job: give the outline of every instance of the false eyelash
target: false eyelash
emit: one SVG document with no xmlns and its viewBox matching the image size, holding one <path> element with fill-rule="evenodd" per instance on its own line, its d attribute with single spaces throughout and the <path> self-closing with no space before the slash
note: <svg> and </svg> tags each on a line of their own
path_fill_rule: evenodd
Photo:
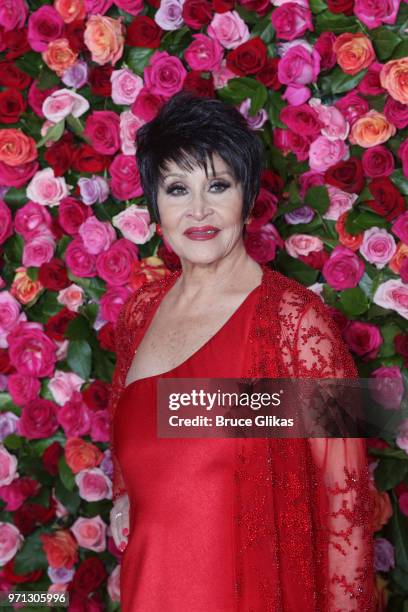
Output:
<svg viewBox="0 0 408 612">
<path fill-rule="evenodd" d="M 166 191 L 167 194 L 172 194 L 175 190 L 179 189 L 184 188 L 183 186 L 179 185 L 173 185 L 169 187 L 168 187 Z M 212 184 L 211 187 L 216 186 L 220 186 L 225 188 L 224 190 L 231 186 L 229 185 L 231 184 L 222 181 L 218 181 L 218 182 Z"/>
</svg>

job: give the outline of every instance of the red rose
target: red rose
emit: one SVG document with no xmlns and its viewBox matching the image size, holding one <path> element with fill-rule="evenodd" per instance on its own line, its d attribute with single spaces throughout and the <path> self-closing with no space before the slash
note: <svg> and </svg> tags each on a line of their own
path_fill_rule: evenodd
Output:
<svg viewBox="0 0 408 612">
<path fill-rule="evenodd" d="M 7 349 L 0 349 L 0 373 L 6 375 L 8 375 L 15 371 L 15 368 L 11 364 L 9 356 L 9 353 Z"/>
<path fill-rule="evenodd" d="M 115 353 L 115 340 L 114 327 L 112 323 L 108 322 L 99 329 L 97 335 L 99 343 L 102 349 L 110 351 Z"/>
<path fill-rule="evenodd" d="M 366 202 L 375 212 L 390 221 L 405 211 L 406 207 L 404 198 L 392 182 L 388 177 L 380 177 L 372 180 L 368 187 L 375 200 L 373 201 Z"/>
<path fill-rule="evenodd" d="M 277 196 L 280 197 L 283 191 L 284 185 L 282 178 L 271 169 L 267 169 L 262 172 L 261 179 L 261 186 L 267 189 Z"/>
<path fill-rule="evenodd" d="M 44 469 L 53 476 L 56 476 L 58 473 L 58 462 L 64 450 L 60 443 L 55 441 L 48 446 L 44 452 L 42 457 Z"/>
<path fill-rule="evenodd" d="M 147 0 L 147 3 L 154 8 L 158 9 L 160 6 L 160 0 Z"/>
<path fill-rule="evenodd" d="M 267 57 L 264 65 L 262 69 L 257 73 L 255 78 L 260 82 L 270 89 L 279 90 L 282 86 L 278 78 L 278 70 L 279 58 Z"/>
<path fill-rule="evenodd" d="M 157 254 L 160 259 L 162 259 L 167 268 L 172 271 L 181 268 L 181 262 L 179 256 L 175 252 L 171 252 L 166 248 L 164 244 L 161 244 L 158 249 L 158 253 Z"/>
<path fill-rule="evenodd" d="M 49 319 L 45 325 L 44 330 L 49 337 L 55 340 L 59 341 L 63 341 L 65 338 L 65 333 L 68 325 L 70 321 L 76 318 L 77 314 L 71 311 L 64 307 L 55 315 L 49 318 Z"/>
<path fill-rule="evenodd" d="M 212 3 L 213 11 L 220 14 L 230 11 L 234 9 L 235 4 L 234 0 L 212 0 Z"/>
<path fill-rule="evenodd" d="M 110 65 L 107 64 L 103 66 L 98 66 L 94 68 L 90 71 L 89 78 L 89 82 L 91 86 L 91 90 L 93 94 L 98 95 L 105 97 L 110 97 L 112 92 L 112 87 L 110 79 L 113 69 L 114 68 Z"/>
<path fill-rule="evenodd" d="M 18 426 L 19 430 L 19 434 L 29 439 L 29 440 L 47 438 L 53 435 L 58 428 L 58 423 L 56 417 L 57 404 L 49 400 L 41 398 L 37 398 L 24 405 Z"/>
<path fill-rule="evenodd" d="M 260 18 L 270 11 L 270 4 L 269 0 L 240 0 L 240 5 L 245 9 L 252 12 L 256 12 Z"/>
<path fill-rule="evenodd" d="M 75 52 L 79 53 L 87 50 L 84 40 L 85 22 L 80 20 L 78 21 L 74 21 L 70 23 L 65 23 L 65 32 L 64 36 L 68 39 L 70 48 Z"/>
<path fill-rule="evenodd" d="M 408 359 L 408 334 L 400 333 L 394 337 L 394 344 L 396 352 L 403 357 L 405 358 L 403 359 Z"/>
<path fill-rule="evenodd" d="M 63 176 L 71 167 L 73 155 L 73 133 L 68 132 L 63 135 L 61 139 L 50 146 L 45 152 L 44 157 L 48 165 L 52 167 L 56 176 Z"/>
<path fill-rule="evenodd" d="M 335 14 L 338 14 L 342 13 L 349 16 L 353 15 L 354 4 L 354 0 L 328 0 L 328 5 L 329 11 Z"/>
<path fill-rule="evenodd" d="M 109 399 L 110 385 L 98 380 L 94 380 L 82 393 L 83 398 L 88 407 L 93 411 L 103 410 L 107 408 Z"/>
<path fill-rule="evenodd" d="M 192 70 L 187 73 L 187 75 L 183 84 L 183 89 L 192 92 L 197 95 L 203 97 L 208 97 L 213 98 L 215 95 L 215 91 L 213 77 L 211 73 L 209 78 L 205 78 L 201 76 L 201 72 L 196 70 Z"/>
<path fill-rule="evenodd" d="M 47 523 L 54 519 L 55 515 L 55 506 L 46 507 L 33 503 L 25 503 L 18 509 L 17 509 L 13 516 L 14 523 L 22 533 L 25 536 L 33 532 L 36 527 Z"/>
<path fill-rule="evenodd" d="M 19 57 L 32 50 L 27 39 L 27 28 L 20 28 L 22 29 L 8 31 L 3 33 L 3 41 L 7 50 L 5 57 L 8 61 Z"/>
<path fill-rule="evenodd" d="M 107 577 L 107 573 L 104 565 L 100 559 L 94 556 L 86 559 L 82 562 L 76 571 L 72 581 L 72 591 L 85 595 L 94 591 L 102 584 Z"/>
<path fill-rule="evenodd" d="M 13 87 L 22 90 L 26 89 L 30 84 L 31 80 L 30 76 L 19 69 L 12 61 L 5 60 L 0 62 L 0 85 L 7 87 Z"/>
<path fill-rule="evenodd" d="M 408 105 L 403 103 L 396 100 L 390 96 L 387 96 L 386 102 L 384 108 L 384 113 L 387 119 L 392 123 L 399 129 L 403 129 L 408 126 Z"/>
<path fill-rule="evenodd" d="M 68 197 L 62 200 L 58 208 L 58 220 L 60 225 L 67 234 L 72 235 L 76 235 L 80 226 L 92 213 L 91 207 L 85 205 L 74 198 Z"/>
<path fill-rule="evenodd" d="M 183 3 L 182 16 L 183 20 L 189 28 L 196 30 L 208 25 L 211 21 L 213 13 L 211 3 L 207 0 L 186 0 L 184 4 Z"/>
<path fill-rule="evenodd" d="M 361 160 L 351 156 L 348 160 L 341 161 L 328 168 L 325 173 L 325 182 L 349 193 L 355 193 L 357 194 L 361 192 L 365 184 L 363 169 Z"/>
<path fill-rule="evenodd" d="M 7 89 L 7 90 L 0 92 L 0 122 L 7 124 L 15 123 L 19 121 L 21 115 L 24 111 L 26 107 L 26 103 L 20 91 L 16 89 Z"/>
<path fill-rule="evenodd" d="M 2 579 L 12 584 L 21 584 L 31 582 L 35 582 L 39 580 L 43 574 L 43 570 L 35 570 L 31 572 L 24 574 L 16 574 L 14 570 L 14 563 L 15 559 L 13 557 L 2 569 Z M 26 535 L 21 529 L 18 525 L 14 519 L 14 521 L 17 527 L 22 531 L 23 535 Z M 15 514 L 13 518 L 15 519 Z"/>
<path fill-rule="evenodd" d="M 71 282 L 68 277 L 66 267 L 64 262 L 57 258 L 53 258 L 50 262 L 44 263 L 40 266 L 39 273 L 39 282 L 47 289 L 55 291 L 58 291 L 67 287 Z"/>
<path fill-rule="evenodd" d="M 69 605 L 69 612 L 101 612 L 105 609 L 99 593 L 94 593 L 86 598 L 80 593 L 73 593 L 70 598 Z"/>
<path fill-rule="evenodd" d="M 322 270 L 325 263 L 330 257 L 330 256 L 324 249 L 320 251 L 311 252 L 306 256 L 299 255 L 299 259 L 312 268 L 318 270 Z"/>
<path fill-rule="evenodd" d="M 245 76 L 249 74 L 256 74 L 265 66 L 266 60 L 267 47 L 261 38 L 257 36 L 243 43 L 228 53 L 226 60 L 227 67 L 236 74 L 240 76 Z"/>
<path fill-rule="evenodd" d="M 160 46 L 161 36 L 163 31 L 156 23 L 153 19 L 146 15 L 137 15 L 127 28 L 126 39 L 126 44 L 133 47 L 156 48 Z"/>
<path fill-rule="evenodd" d="M 99 173 L 108 168 L 111 162 L 111 157 L 98 153 L 90 144 L 84 144 L 76 148 L 73 156 L 72 165 L 73 169 L 79 172 L 94 173 Z"/>
<path fill-rule="evenodd" d="M 330 69 L 334 67 L 336 63 L 336 56 L 333 50 L 333 45 L 336 39 L 335 33 L 331 32 L 323 32 L 318 38 L 314 47 L 319 54 L 321 58 L 320 64 L 322 69 Z"/>
</svg>

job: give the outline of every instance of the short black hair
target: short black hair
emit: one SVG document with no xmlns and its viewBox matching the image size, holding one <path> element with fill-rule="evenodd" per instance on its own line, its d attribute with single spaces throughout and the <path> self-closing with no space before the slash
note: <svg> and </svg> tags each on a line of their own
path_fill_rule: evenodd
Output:
<svg viewBox="0 0 408 612">
<path fill-rule="evenodd" d="M 168 162 L 172 161 L 187 171 L 191 171 L 197 166 L 203 168 L 208 178 L 207 159 L 211 162 L 212 173 L 215 173 L 212 154 L 217 153 L 229 167 L 238 183 L 243 186 L 243 201 L 242 220 L 247 218 L 253 202 L 259 193 L 263 159 L 263 145 L 261 140 L 249 127 L 245 118 L 234 106 L 217 99 L 199 96 L 183 89 L 170 98 L 160 109 L 156 117 L 139 128 L 136 135 L 136 158 L 143 190 L 153 220 L 160 222 L 157 200 L 158 186 L 162 182 Z"/>
</svg>

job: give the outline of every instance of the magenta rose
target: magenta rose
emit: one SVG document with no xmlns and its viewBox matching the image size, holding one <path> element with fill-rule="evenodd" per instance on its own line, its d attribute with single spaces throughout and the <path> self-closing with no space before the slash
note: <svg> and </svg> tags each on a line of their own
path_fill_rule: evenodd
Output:
<svg viewBox="0 0 408 612">
<path fill-rule="evenodd" d="M 278 247 L 283 248 L 283 242 L 279 234 L 274 225 L 268 223 L 259 230 L 255 232 L 248 232 L 244 240 L 245 247 L 248 254 L 256 261 L 262 264 L 274 260 L 276 255 L 276 248 Z"/>
<path fill-rule="evenodd" d="M 343 332 L 343 336 L 350 349 L 364 361 L 367 361 L 376 358 L 383 341 L 381 334 L 377 326 L 372 324 L 359 321 L 350 321 Z"/>
<path fill-rule="evenodd" d="M 141 120 L 146 122 L 152 120 L 156 115 L 165 102 L 164 96 L 159 95 L 144 87 L 137 97 L 131 108 L 132 113 Z"/>
<path fill-rule="evenodd" d="M 5 522 L 0 522 L 0 567 L 2 567 L 14 557 L 21 546 L 24 539 L 17 527 L 11 523 Z"/>
<path fill-rule="evenodd" d="M 108 249 L 116 239 L 116 233 L 110 222 L 105 222 L 99 221 L 96 216 L 91 216 L 79 227 L 79 235 L 81 236 L 85 250 L 89 253 L 96 255 Z"/>
<path fill-rule="evenodd" d="M 0 162 L 0 185 L 7 187 L 14 187 L 18 188 L 24 186 L 36 173 L 39 167 L 39 162 L 35 160 L 16 166 L 10 166 L 4 162 Z"/>
<path fill-rule="evenodd" d="M 138 260 L 138 247 L 128 240 L 123 238 L 116 241 L 108 250 L 101 253 L 97 256 L 96 266 L 98 275 L 110 285 L 118 286 L 124 285 L 128 282 L 132 269 Z"/>
<path fill-rule="evenodd" d="M 223 48 L 217 40 L 209 37 L 201 33 L 193 34 L 194 43 L 193 41 L 184 52 L 184 57 L 192 70 L 207 71 L 219 70 L 223 56 Z"/>
<path fill-rule="evenodd" d="M 92 441 L 97 442 L 109 442 L 109 421 L 108 414 L 107 410 L 99 410 L 91 413 L 91 429 L 90 434 Z"/>
<path fill-rule="evenodd" d="M 81 498 L 87 501 L 100 501 L 104 499 L 112 499 L 112 484 L 110 480 L 100 468 L 91 468 L 82 470 L 74 477 L 79 490 L 79 494 Z"/>
<path fill-rule="evenodd" d="M 268 190 L 263 187 L 261 187 L 257 198 L 251 211 L 249 221 L 246 226 L 247 233 L 260 230 L 265 224 L 273 218 L 277 210 L 277 197 Z"/>
<path fill-rule="evenodd" d="M 63 228 L 64 232 L 70 235 L 75 235 L 79 233 L 79 228 L 86 219 L 92 215 L 92 211 L 90 207 L 85 205 L 72 197 L 67 197 L 62 200 L 58 209 L 58 219 L 59 225 Z"/>
<path fill-rule="evenodd" d="M 287 106 L 282 109 L 280 113 L 280 120 L 288 126 L 293 132 L 299 132 L 303 135 L 315 138 L 319 135 L 323 124 L 319 119 L 318 113 L 308 104 L 303 104 L 295 107 L 291 106 Z"/>
<path fill-rule="evenodd" d="M 399 129 L 405 129 L 408 125 L 408 105 L 400 102 L 396 100 L 390 96 L 387 96 L 386 102 L 384 108 L 384 113 L 386 117 L 395 127 Z"/>
<path fill-rule="evenodd" d="M 362 156 L 362 163 L 365 176 L 371 178 L 375 178 L 385 176 L 389 176 L 393 172 L 395 167 L 393 155 L 390 150 L 383 145 L 376 145 L 376 146 L 366 149 Z"/>
<path fill-rule="evenodd" d="M 400 240 L 406 244 L 408 244 L 408 210 L 397 217 L 396 221 L 393 224 L 391 230 Z"/>
<path fill-rule="evenodd" d="M 120 286 L 118 287 L 112 287 L 108 288 L 100 299 L 100 313 L 103 320 L 115 324 L 116 322 L 121 308 L 132 291 L 126 286 Z"/>
<path fill-rule="evenodd" d="M 36 377 L 45 377 L 52 376 L 54 370 L 56 359 L 56 344 L 39 328 L 37 323 L 28 323 L 22 322 L 9 333 L 7 337 L 9 344 L 9 355 L 11 364 L 15 367 L 18 373 L 29 376 Z"/>
<path fill-rule="evenodd" d="M 90 139 L 93 148 L 98 152 L 107 155 L 112 155 L 116 153 L 120 147 L 120 133 L 119 135 L 120 121 L 119 117 L 114 111 L 93 111 L 86 119 L 84 134 Z"/>
<path fill-rule="evenodd" d="M 313 186 L 321 185 L 325 185 L 324 174 L 312 170 L 304 173 L 300 175 L 299 180 L 300 194 L 302 198 L 304 198 L 309 188 Z"/>
<path fill-rule="evenodd" d="M 125 200 L 141 196 L 143 192 L 140 181 L 140 176 L 135 157 L 127 155 L 119 154 L 114 159 L 109 168 L 111 179 L 110 185 L 111 191 L 114 197 L 120 200 Z"/>
<path fill-rule="evenodd" d="M 329 258 L 323 265 L 322 273 L 328 284 L 337 291 L 341 291 L 348 288 L 353 288 L 357 286 L 364 273 L 365 267 L 363 261 L 351 250 L 342 245 L 337 245 L 333 250 Z"/>
<path fill-rule="evenodd" d="M 58 428 L 58 422 L 56 417 L 57 405 L 53 402 L 49 400 L 41 398 L 36 398 L 23 407 L 21 417 L 18 425 L 19 435 L 23 436 L 30 440 L 37 439 L 47 438 L 53 435 Z"/>
<path fill-rule="evenodd" d="M 11 211 L 5 202 L 0 198 L 0 244 L 3 244 L 13 233 L 13 227 Z"/>
<path fill-rule="evenodd" d="M 28 498 L 38 493 L 40 485 L 37 481 L 27 477 L 24 477 L 13 480 L 11 484 L 6 486 L 0 487 L 0 499 L 6 502 L 5 511 L 12 512 L 19 509 Z"/>
<path fill-rule="evenodd" d="M 405 139 L 401 144 L 398 150 L 398 157 L 401 159 L 403 172 L 406 177 L 408 178 L 408 139 Z"/>
<path fill-rule="evenodd" d="M 57 416 L 58 422 L 63 429 L 67 437 L 79 437 L 88 434 L 90 429 L 90 411 L 84 401 L 80 392 L 74 391 L 70 399 L 60 408 L 59 408 Z"/>
<path fill-rule="evenodd" d="M 396 20 L 401 0 L 355 0 L 354 9 L 354 13 L 359 20 L 371 29 L 376 28 L 384 24 L 394 24 Z"/>
<path fill-rule="evenodd" d="M 291 41 L 303 35 L 308 30 L 313 31 L 312 15 L 310 9 L 298 3 L 289 1 L 279 6 L 272 12 L 271 21 L 276 31 L 277 37 L 286 40 Z"/>
<path fill-rule="evenodd" d="M 35 202 L 30 201 L 21 208 L 17 210 L 14 221 L 15 227 L 15 231 L 20 234 L 25 240 L 29 240 L 44 230 L 44 228 L 51 228 L 52 222 L 52 218 L 47 208 Z"/>
<path fill-rule="evenodd" d="M 154 93 L 162 96 L 167 99 L 171 97 L 183 88 L 184 82 L 187 76 L 187 72 L 181 61 L 178 57 L 169 55 L 167 51 L 156 51 L 151 57 L 148 65 L 144 70 L 144 79 L 146 87 Z"/>
<path fill-rule="evenodd" d="M 53 257 L 56 244 L 52 233 L 45 228 L 42 233 L 40 233 L 32 238 L 24 244 L 22 262 L 24 267 L 40 267 L 42 264 L 50 262 Z"/>
<path fill-rule="evenodd" d="M 41 7 L 30 15 L 28 23 L 28 42 L 33 50 L 39 52 L 46 51 L 50 42 L 64 37 L 63 35 L 65 27 L 64 21 L 60 15 L 52 6 L 47 5 Z"/>
<path fill-rule="evenodd" d="M 41 385 L 38 379 L 31 376 L 24 375 L 19 373 L 11 373 L 8 378 L 8 390 L 14 403 L 21 406 L 35 399 L 39 396 Z"/>
<path fill-rule="evenodd" d="M 11 32 L 14 30 L 19 30 L 23 28 L 28 14 L 28 8 L 25 0 L 3 0 L 0 4 L 0 25 L 4 28 L 5 32 Z"/>
<path fill-rule="evenodd" d="M 42 90 L 38 88 L 38 80 L 32 81 L 32 83 L 28 91 L 27 99 L 30 106 L 36 115 L 42 118 L 45 118 L 44 114 L 42 110 L 42 106 L 44 102 L 53 92 L 58 90 L 58 87 L 49 88 L 49 89 Z"/>
<path fill-rule="evenodd" d="M 278 78 L 281 83 L 291 85 L 291 84 L 304 85 L 315 82 L 320 71 L 320 57 L 316 50 L 311 50 L 303 44 L 296 44 L 289 48 L 280 60 L 278 66 Z"/>
<path fill-rule="evenodd" d="M 96 257 L 86 250 L 82 239 L 80 236 L 76 236 L 69 244 L 64 254 L 64 258 L 68 268 L 75 276 L 88 278 L 96 276 Z"/>
<path fill-rule="evenodd" d="M 352 91 L 347 94 L 335 102 L 335 106 L 338 108 L 345 118 L 352 126 L 358 118 L 364 115 L 369 111 L 370 107 L 369 103 L 364 99 L 359 96 L 355 91 Z"/>
<path fill-rule="evenodd" d="M 308 159 L 311 140 L 311 138 L 300 133 L 287 129 L 275 128 L 273 135 L 273 144 L 285 154 L 289 151 L 295 154 L 298 161 L 304 161 Z"/>
<path fill-rule="evenodd" d="M 336 39 L 335 33 L 331 32 L 323 32 L 318 38 L 314 47 L 319 54 L 321 58 L 321 69 L 326 70 L 330 69 L 334 67 L 336 63 L 336 55 L 333 50 L 333 45 Z"/>
</svg>

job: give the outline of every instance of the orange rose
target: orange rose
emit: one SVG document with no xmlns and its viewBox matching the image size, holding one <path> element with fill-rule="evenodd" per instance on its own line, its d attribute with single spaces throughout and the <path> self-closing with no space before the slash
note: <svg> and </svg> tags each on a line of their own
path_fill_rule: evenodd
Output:
<svg viewBox="0 0 408 612">
<path fill-rule="evenodd" d="M 34 161 L 37 157 L 36 142 L 30 137 L 26 135 L 19 129 L 10 128 L 6 129 L 0 130 L 0 161 L 1 161 L 10 166 L 18 166 L 27 162 Z"/>
<path fill-rule="evenodd" d="M 345 224 L 347 217 L 347 211 L 340 215 L 338 219 L 335 224 L 335 228 L 338 233 L 340 243 L 350 249 L 354 251 L 358 249 L 361 244 L 363 240 L 363 233 L 354 234 L 350 234 L 345 228 Z"/>
<path fill-rule="evenodd" d="M 27 304 L 36 298 L 38 294 L 43 288 L 40 282 L 30 279 L 26 272 L 26 268 L 22 267 L 18 267 L 10 289 L 11 294 L 22 304 Z"/>
<path fill-rule="evenodd" d="M 84 0 L 55 0 L 54 7 L 63 19 L 65 23 L 70 23 L 77 20 L 83 20 L 86 15 Z"/>
<path fill-rule="evenodd" d="M 380 492 L 377 488 L 374 482 L 370 479 L 370 490 L 374 500 L 373 523 L 373 532 L 380 530 L 388 521 L 393 514 L 393 511 L 389 495 L 386 491 Z"/>
<path fill-rule="evenodd" d="M 41 534 L 40 537 L 45 554 L 49 565 L 53 568 L 62 568 L 60 567 L 70 568 L 77 562 L 78 558 L 77 552 L 78 548 L 78 545 L 75 539 L 68 530 L 58 530 L 53 534 Z"/>
<path fill-rule="evenodd" d="M 92 55 L 92 60 L 98 64 L 103 65 L 109 62 L 113 65 L 122 56 L 124 44 L 124 28 L 120 19 L 115 20 L 109 17 L 98 15 L 91 15 L 88 20 L 84 35 L 84 41 Z"/>
<path fill-rule="evenodd" d="M 387 90 L 392 97 L 403 104 L 408 104 L 408 57 L 398 59 L 389 61 L 381 68 L 380 77 L 381 86 Z"/>
<path fill-rule="evenodd" d="M 389 122 L 385 115 L 375 110 L 371 110 L 362 116 L 353 124 L 349 138 L 351 144 L 356 144 L 365 148 L 369 148 L 381 144 L 385 142 L 396 133 L 396 128 L 393 124 Z"/>
<path fill-rule="evenodd" d="M 399 274 L 402 263 L 405 258 L 408 257 L 408 245 L 407 245 L 401 241 L 397 243 L 397 249 L 394 255 L 390 261 L 388 265 L 389 267 L 394 273 Z"/>
<path fill-rule="evenodd" d="M 103 453 L 94 445 L 85 441 L 80 438 L 74 438 L 67 439 L 64 450 L 65 454 L 65 459 L 67 464 L 75 475 L 82 470 L 88 468 L 93 468 L 100 464 L 103 458 Z"/>
<path fill-rule="evenodd" d="M 345 73 L 353 75 L 368 67 L 375 59 L 375 53 L 370 39 L 362 33 L 344 33 L 337 37 L 336 41 L 334 42 L 333 49 L 336 56 L 337 62 Z"/>
<path fill-rule="evenodd" d="M 62 76 L 64 72 L 75 64 L 78 54 L 71 49 L 68 39 L 62 38 L 50 42 L 45 52 L 42 52 L 42 56 L 44 61 L 51 70 L 55 71 L 58 76 Z"/>
</svg>

